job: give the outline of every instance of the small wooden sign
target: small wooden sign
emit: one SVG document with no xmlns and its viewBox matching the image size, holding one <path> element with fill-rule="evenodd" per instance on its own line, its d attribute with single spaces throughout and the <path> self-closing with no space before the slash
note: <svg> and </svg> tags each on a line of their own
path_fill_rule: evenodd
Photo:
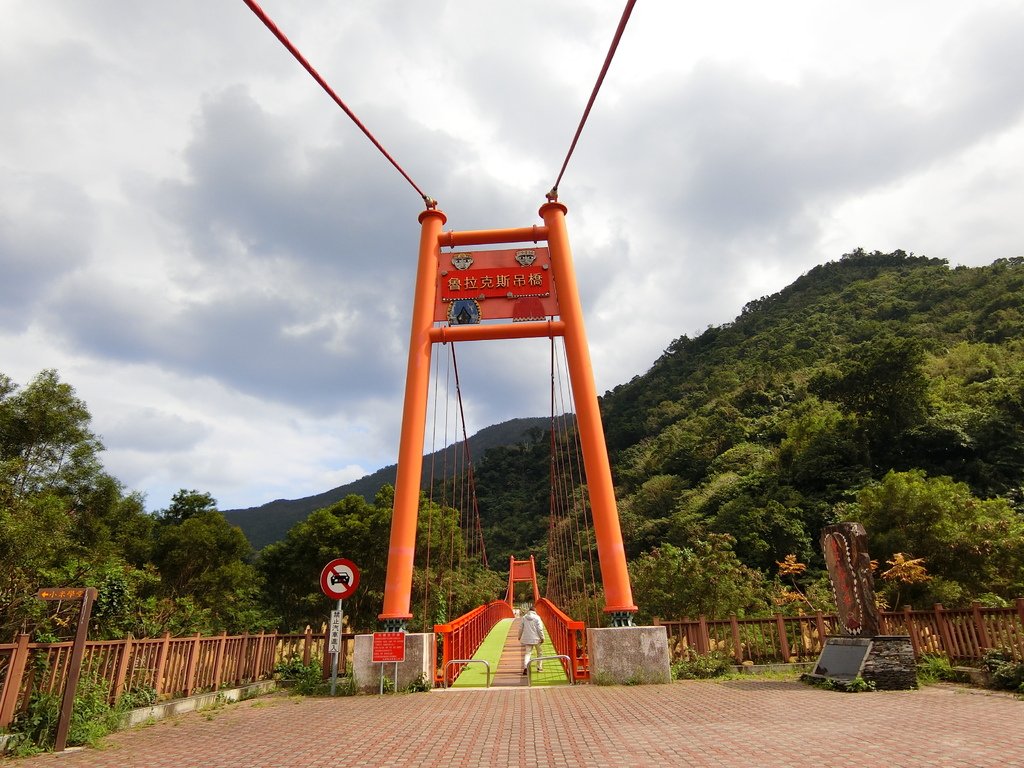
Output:
<svg viewBox="0 0 1024 768">
<path fill-rule="evenodd" d="M 85 596 L 87 587 L 45 587 L 39 589 L 37 593 L 37 598 L 46 601 L 73 600 L 82 600 Z"/>
</svg>

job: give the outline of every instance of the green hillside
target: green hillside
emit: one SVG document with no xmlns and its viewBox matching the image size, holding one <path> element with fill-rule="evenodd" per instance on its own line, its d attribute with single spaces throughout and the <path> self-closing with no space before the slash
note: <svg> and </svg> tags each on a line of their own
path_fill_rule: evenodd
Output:
<svg viewBox="0 0 1024 768">
<path fill-rule="evenodd" d="M 279 499 L 256 507 L 223 511 L 228 521 L 240 527 L 254 548 L 258 550 L 271 543 L 283 539 L 288 530 L 316 510 L 331 506 L 351 494 L 359 495 L 370 503 L 383 485 L 394 485 L 396 477 L 397 465 L 390 465 L 353 482 L 315 495 L 294 500 Z M 546 429 L 549 420 L 545 418 L 518 418 L 482 429 L 469 439 L 470 455 L 475 463 L 480 460 L 485 451 L 494 447 L 518 444 L 533 430 Z M 454 456 L 463 450 L 461 441 L 424 458 L 423 471 L 424 484 L 429 483 L 431 465 L 437 468 L 454 465 Z M 447 465 L 444 459 L 447 451 Z M 439 475 L 441 469 L 434 471 Z"/>
<path fill-rule="evenodd" d="M 817 541 L 821 526 L 844 518 L 865 523 L 881 575 L 896 552 L 923 559 L 931 578 L 890 597 L 956 604 L 988 593 L 994 601 L 1024 593 L 1024 259 L 1001 260 L 988 267 L 951 269 L 940 259 L 857 251 L 810 271 L 781 292 L 749 303 L 733 322 L 675 340 L 647 372 L 605 394 L 601 403 L 626 545 L 637 591 L 649 606 L 682 569 L 717 558 L 727 579 L 767 587 L 788 554 L 809 565 L 811 575 L 821 564 Z M 510 514 L 501 521 L 502 546 L 523 551 L 541 542 L 535 523 L 546 515 L 544 445 L 534 445 L 536 475 L 509 449 L 490 452 L 477 467 L 477 493 Z M 512 487 L 501 487 L 510 467 L 519 469 Z M 714 610 L 744 609 L 743 601 L 713 606 Z M 649 614 L 671 615 L 672 605 L 650 608 Z"/>
</svg>

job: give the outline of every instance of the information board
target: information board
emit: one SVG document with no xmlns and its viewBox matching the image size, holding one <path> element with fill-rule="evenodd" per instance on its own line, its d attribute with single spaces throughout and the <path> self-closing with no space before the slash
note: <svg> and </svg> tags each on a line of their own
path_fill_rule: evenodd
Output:
<svg viewBox="0 0 1024 768">
<path fill-rule="evenodd" d="M 864 638 L 829 637 L 826 642 L 817 662 L 813 675 L 840 680 L 851 680 L 860 675 L 867 657 L 872 647 L 872 640 Z"/>
<path fill-rule="evenodd" d="M 405 632 L 377 632 L 373 634 L 372 663 L 405 662 Z"/>
</svg>

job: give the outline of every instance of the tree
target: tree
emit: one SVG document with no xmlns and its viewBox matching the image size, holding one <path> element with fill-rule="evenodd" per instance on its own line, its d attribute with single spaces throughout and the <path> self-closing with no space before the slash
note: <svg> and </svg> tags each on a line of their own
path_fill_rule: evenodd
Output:
<svg viewBox="0 0 1024 768">
<path fill-rule="evenodd" d="M 285 539 L 261 550 L 257 564 L 262 577 L 264 598 L 269 607 L 281 617 L 281 628 L 300 631 L 307 624 L 318 628 L 326 619 L 332 603 L 319 589 L 319 576 L 324 566 L 337 557 L 347 557 L 360 568 L 360 586 L 345 602 L 345 613 L 351 625 L 361 630 L 374 629 L 382 605 L 388 549 L 391 514 L 391 490 L 389 485 L 379 493 L 373 504 L 354 494 L 326 508 L 318 510 L 289 530 Z"/>
<path fill-rule="evenodd" d="M 87 487 L 100 469 L 98 454 L 102 449 L 101 443 L 89 428 L 91 417 L 84 402 L 79 399 L 70 385 L 61 382 L 55 370 L 43 370 L 20 392 L 7 376 L 0 377 L 0 480 L 10 496 L 20 498 L 45 490 L 51 490 L 73 497 Z"/>
<path fill-rule="evenodd" d="M 767 605 L 764 579 L 760 572 L 743 565 L 732 550 L 733 538 L 727 535 L 712 534 L 706 541 L 700 541 L 688 548 L 678 548 L 666 543 L 634 560 L 629 567 L 639 618 L 649 621 L 655 616 L 672 619 L 700 616 L 725 616 L 731 613 L 742 615 L 764 609 Z"/>
<path fill-rule="evenodd" d="M 218 511 L 197 512 L 180 523 L 162 526 L 157 535 L 153 558 L 161 578 L 163 594 L 171 598 L 189 597 L 208 613 L 211 630 L 247 631 L 259 627 L 267 618 L 259 609 L 257 603 L 260 590 L 259 574 L 248 561 L 252 553 L 250 545 L 239 527 L 231 525 Z"/>
<path fill-rule="evenodd" d="M 181 489 L 172 496 L 171 502 L 168 508 L 158 514 L 162 523 L 179 524 L 191 518 L 205 513 L 217 511 L 217 501 L 209 493 L 192 490 Z"/>
<path fill-rule="evenodd" d="M 857 514 L 868 532 L 872 555 L 875 559 L 892 561 L 897 553 L 911 552 L 929 565 L 930 580 L 907 585 L 906 597 L 920 601 L 964 604 L 974 597 L 989 593 L 1009 599 L 1024 593 L 1024 519 L 1002 498 L 980 500 L 973 495 L 967 485 L 945 477 L 928 478 L 921 469 L 907 472 L 889 472 L 882 480 L 863 489 L 857 495 Z"/>
<path fill-rule="evenodd" d="M 883 333 L 851 348 L 837 370 L 819 373 L 811 382 L 810 388 L 815 394 L 838 403 L 848 412 L 859 416 L 875 458 L 891 458 L 898 455 L 899 441 L 909 429 L 923 422 L 927 413 L 926 403 L 927 381 L 922 370 L 924 351 L 916 339 L 898 337 Z"/>
</svg>

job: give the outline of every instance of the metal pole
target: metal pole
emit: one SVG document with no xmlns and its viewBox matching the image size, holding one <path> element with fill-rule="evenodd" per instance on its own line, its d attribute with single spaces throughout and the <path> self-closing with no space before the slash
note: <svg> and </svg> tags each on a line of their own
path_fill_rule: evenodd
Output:
<svg viewBox="0 0 1024 768">
<path fill-rule="evenodd" d="M 331 688 L 330 690 L 331 696 L 335 696 L 338 668 L 338 658 L 340 651 L 340 641 L 339 646 L 333 652 L 332 667 Z M 339 638 L 343 628 L 343 600 L 339 599 L 337 603 Z"/>
</svg>

